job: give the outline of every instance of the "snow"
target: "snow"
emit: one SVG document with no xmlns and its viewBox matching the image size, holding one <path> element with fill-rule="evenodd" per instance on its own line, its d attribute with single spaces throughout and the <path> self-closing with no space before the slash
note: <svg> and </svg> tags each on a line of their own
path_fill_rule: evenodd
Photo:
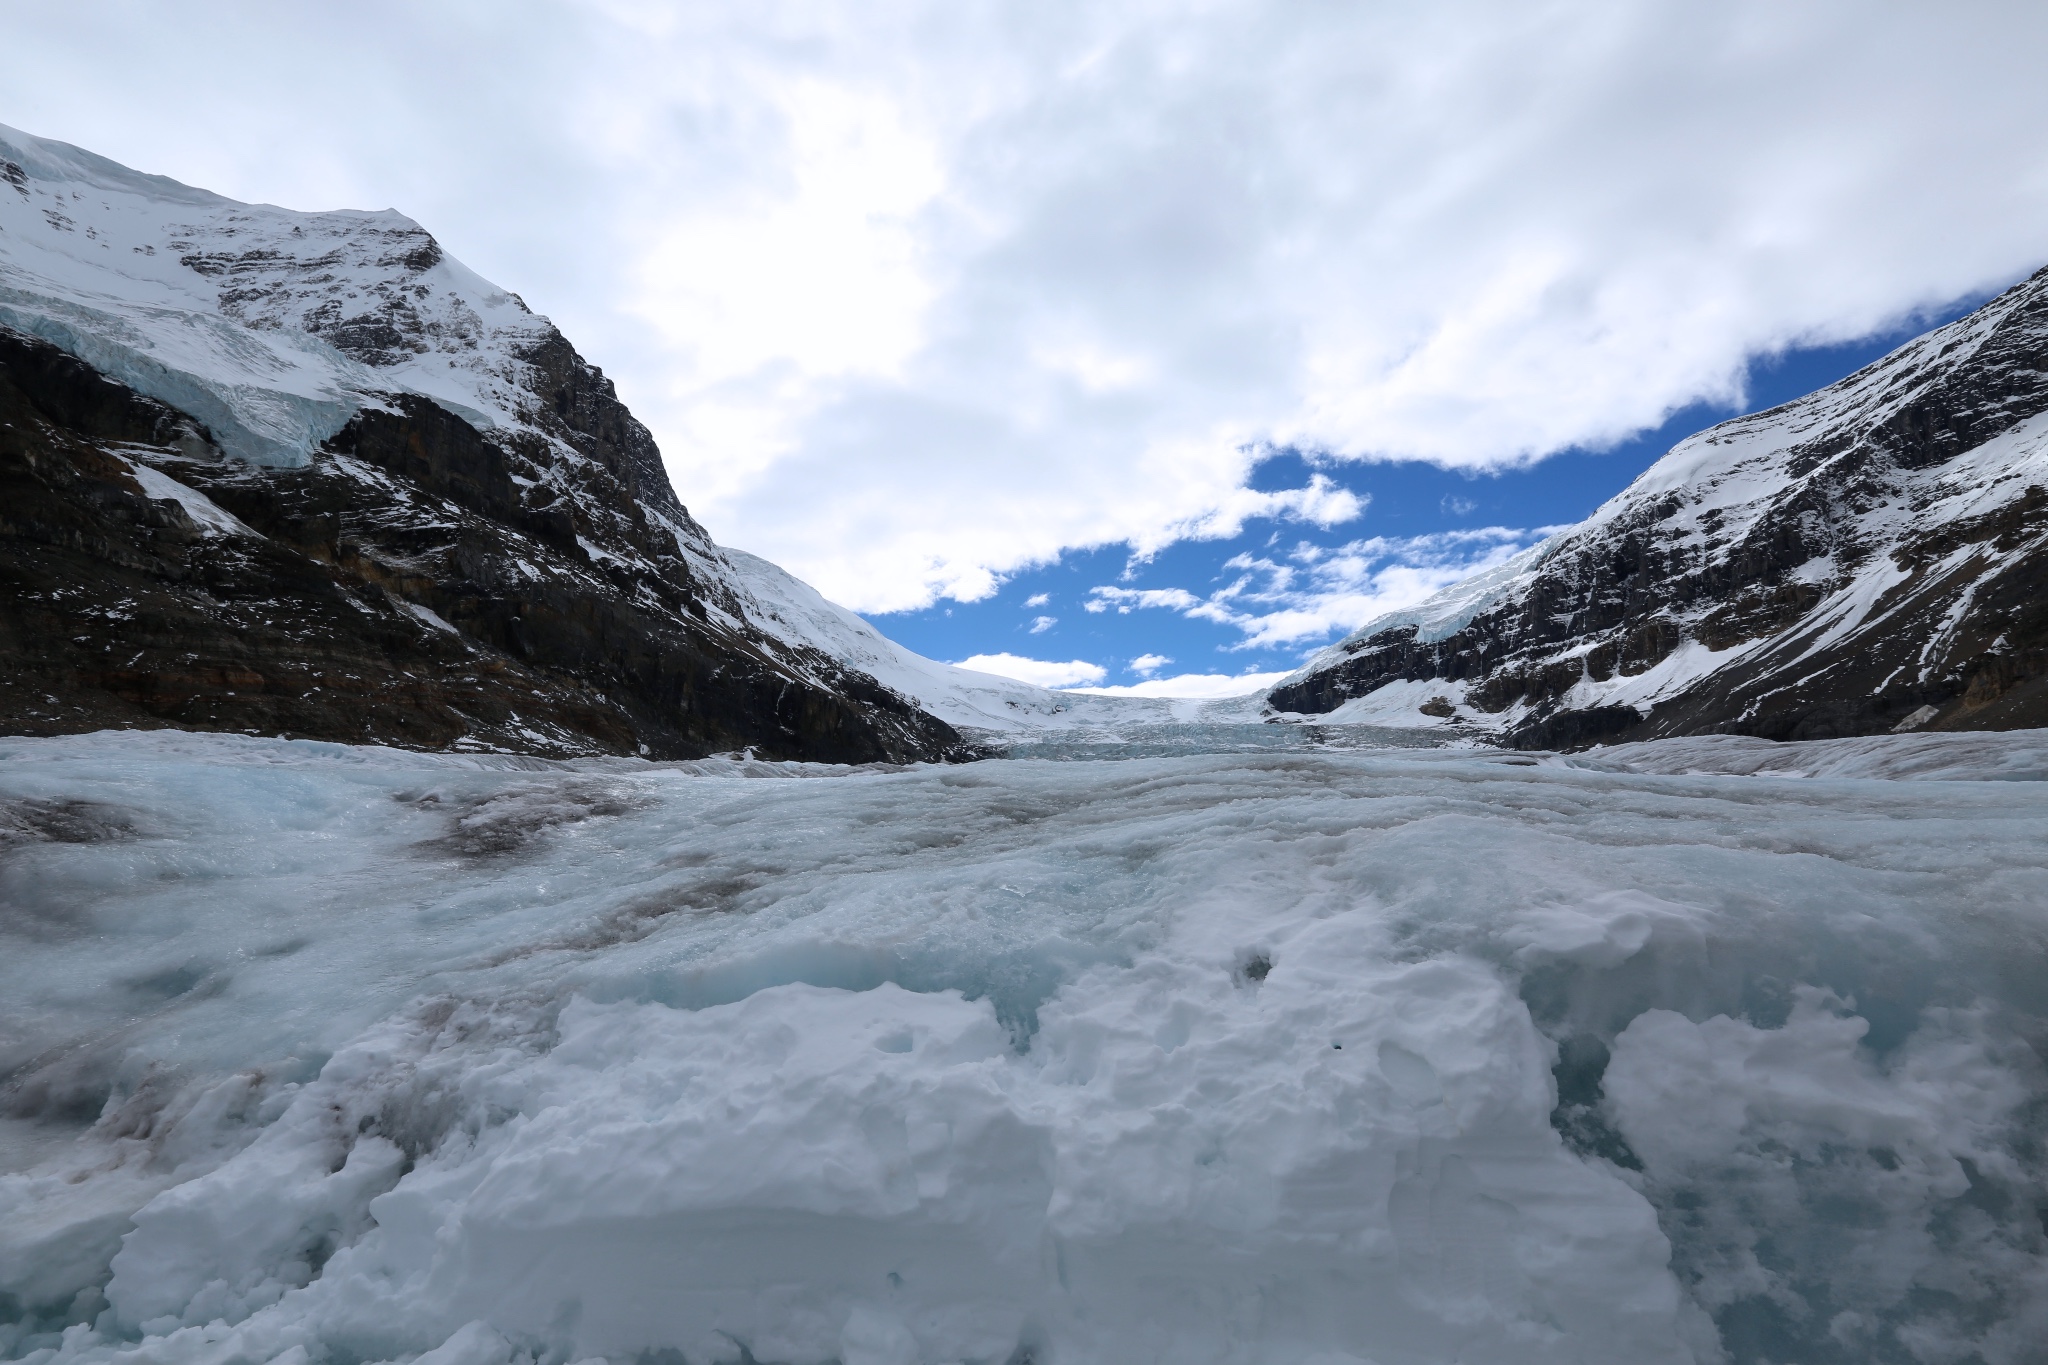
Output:
<svg viewBox="0 0 2048 1365">
<path fill-rule="evenodd" d="M 211 536 L 227 535 L 260 538 L 260 534 L 200 492 L 136 458 L 121 456 L 145 495 L 152 499 L 176 502 L 203 534 Z"/>
<path fill-rule="evenodd" d="M 2048 731 L 1970 732 L 1854 738 L 1787 744 L 1740 736 L 1710 735 L 1610 746 L 1592 754 L 1574 756 L 1570 762 L 1599 767 L 1617 765 L 1629 771 L 1803 777 L 1905 779 L 1952 781 L 2048 781 Z"/>
<path fill-rule="evenodd" d="M 1363 696 L 1351 698 L 1328 713 L 1299 719 L 1331 724 L 1437 729 L 1485 716 L 1464 705 L 1465 684 L 1461 681 L 1424 680 L 1394 680 Z M 1452 704 L 1452 716 L 1433 715 L 1419 709 L 1439 699 Z"/>
<path fill-rule="evenodd" d="M 411 615 L 424 624 L 435 630 L 449 635 L 460 636 L 459 630 L 436 613 L 423 605 L 402 599 L 398 599 L 400 605 Z"/>
<path fill-rule="evenodd" d="M 306 213 L 241 203 L 126 168 L 74 147 L 0 126 L 0 157 L 24 168 L 22 184 L 0 189 L 0 322 L 51 341 L 132 387 L 202 420 L 226 451 L 258 464 L 298 465 L 377 394 L 405 391 L 426 395 L 482 427 L 518 423 L 529 403 L 513 352 L 545 336 L 549 325 L 514 298 L 443 254 L 419 225 L 395 211 Z M 400 328 L 375 366 L 341 352 L 320 334 L 366 318 L 396 323 Z"/>
<path fill-rule="evenodd" d="M 0 1155 L 0 1290 L 18 1314 L 0 1342 L 36 1364 L 425 1361 L 438 1365 L 647 1360 L 801 1362 L 1711 1362 L 1729 1358 L 2029 1361 L 2048 1327 L 2048 1245 L 2034 1207 L 2044 1173 L 2032 1128 L 2048 1087 L 2035 1054 L 2048 934 L 2048 735 L 1909 735 L 1796 746 L 1717 737 L 1536 758 L 1464 749 L 1295 748 L 903 769 L 430 755 L 244 737 L 129 732 L 0 744 L 0 1062 L 9 1078 Z M 1241 725 L 1249 739 L 1312 727 Z"/>
<path fill-rule="evenodd" d="M 1993 513 L 2048 478 L 2048 414 L 2042 412 L 1930 469 L 1892 471 L 1886 500 L 1842 519 L 1838 539 L 1877 549 L 1847 574 L 1827 555 L 1794 569 L 1788 581 L 1825 585 L 1829 592 L 1799 623 L 1783 632 L 1716 652 L 1692 639 L 1643 676 L 1584 681 L 1568 699 L 1571 706 L 1634 705 L 1644 708 L 1693 687 L 1713 673 L 1764 649 L 1783 656 L 1779 666 L 1796 677 L 1799 663 L 1855 636 L 1877 630 L 1902 604 L 1893 593 L 1914 574 L 1884 550 L 1914 535 Z M 1659 537 L 1700 546 L 1708 562 L 1725 555 L 1769 509 L 1826 475 L 1827 463 L 1794 477 L 1791 456 L 1803 444 L 1876 423 L 1905 404 L 1933 380 L 1913 371 L 1938 355 L 1944 365 L 1957 364 L 2017 302 L 2011 297 L 1918 340 L 1850 379 L 1785 407 L 1731 422 L 1682 442 L 1628 488 L 1557 542 L 1560 546 L 1599 537 L 1616 521 L 1642 516 L 1660 499 L 1677 497 L 1681 510 L 1658 520 Z M 1973 542 L 1956 549 L 1927 576 L 1932 581 L 1953 576 L 1961 586 L 1949 612 L 1949 625 L 1960 619 L 1973 591 L 1969 583 L 1999 552 Z M 2036 544 L 2023 542 L 2001 552 L 2008 559 L 2038 551 Z M 1930 636 L 1923 666 L 1946 631 Z"/>
<path fill-rule="evenodd" d="M 1431 642 L 1449 637 L 1484 612 L 1513 596 L 1532 579 L 1535 571 L 1552 551 L 1560 538 L 1554 536 L 1517 553 L 1497 565 L 1471 575 L 1432 594 L 1413 606 L 1377 617 L 1310 658 L 1300 670 L 1286 676 L 1283 682 L 1297 681 L 1345 660 L 1351 651 L 1346 648 L 1386 631 L 1414 625 L 1418 641 Z"/>
<path fill-rule="evenodd" d="M 1156 697 L 1105 695 L 1081 689 L 1055 690 L 1008 677 L 927 659 L 886 638 L 860 616 L 832 602 L 770 561 L 723 546 L 715 552 L 739 592 L 752 625 L 789 644 L 819 649 L 841 664 L 865 673 L 957 728 L 994 735 L 1166 723 L 1195 718 L 1188 702 Z"/>
<path fill-rule="evenodd" d="M 2008 317 L 2031 306 L 2038 288 L 2031 282 L 1996 299 L 1967 316 L 1921 336 L 1841 382 L 1778 407 L 1738 418 L 1680 442 L 1626 489 L 1593 514 L 1590 525 L 1609 521 L 1634 507 L 1678 492 L 1697 505 L 1735 510 L 1783 487 L 1787 478 L 1779 458 L 1789 448 L 1844 429 L 1866 429 L 1910 405 L 1945 374 L 1965 365 Z"/>
</svg>

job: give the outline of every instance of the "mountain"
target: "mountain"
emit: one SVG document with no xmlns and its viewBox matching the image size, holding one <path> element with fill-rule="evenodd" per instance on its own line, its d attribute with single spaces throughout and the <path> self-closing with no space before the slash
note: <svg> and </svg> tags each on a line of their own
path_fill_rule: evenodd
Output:
<svg viewBox="0 0 2048 1365">
<path fill-rule="evenodd" d="M 1224 701 L 1103 695 L 1052 689 L 927 659 L 888 639 L 858 615 L 832 602 L 768 560 L 727 548 L 725 558 L 754 605 L 761 628 L 825 651 L 845 667 L 863 672 L 978 740 L 1028 739 L 1071 730 L 1116 731 L 1138 724 L 1257 722 L 1258 696 Z"/>
<path fill-rule="evenodd" d="M 1371 621 L 1268 692 L 1275 711 L 1330 720 L 1454 728 L 1521 747 L 1572 747 L 1615 739 L 1722 733 L 1786 740 L 1843 737 L 1912 729 L 1977 730 L 2048 726 L 2048 269 L 1959 320 L 1924 335 L 1839 383 L 1791 403 L 1724 423 L 1685 440 L 1584 522 L 1410 610 Z"/>
<path fill-rule="evenodd" d="M 425 229 L 394 211 L 305 213 L 239 202 L 0 127 L 0 730 L 29 734 L 154 725 L 555 755 L 618 753 L 681 757 L 750 747 L 767 756 L 837 761 L 938 759 L 974 753 L 946 718 L 983 728 L 1060 724 L 1076 704 L 1043 690 L 918 659 L 770 564 L 717 546 L 676 497 L 650 434 L 552 323 L 454 260 Z"/>
</svg>

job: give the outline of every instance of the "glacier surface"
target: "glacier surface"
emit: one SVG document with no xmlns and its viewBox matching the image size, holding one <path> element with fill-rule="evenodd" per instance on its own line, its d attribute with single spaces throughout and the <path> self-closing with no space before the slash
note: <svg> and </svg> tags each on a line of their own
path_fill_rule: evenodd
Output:
<svg viewBox="0 0 2048 1365">
<path fill-rule="evenodd" d="M 1799 746 L 1688 739 L 1567 758 L 1304 743 L 1217 753 L 1139 745 L 1121 762 L 1028 759 L 897 769 L 457 756 L 158 731 L 0 742 L 0 1354 L 41 1364 L 232 1365 L 907 1362 L 1376 1362 L 2038 1361 L 2048 1330 L 2041 1053 L 2048 1009 L 2048 742 L 2041 733 L 1907 736 Z"/>
</svg>

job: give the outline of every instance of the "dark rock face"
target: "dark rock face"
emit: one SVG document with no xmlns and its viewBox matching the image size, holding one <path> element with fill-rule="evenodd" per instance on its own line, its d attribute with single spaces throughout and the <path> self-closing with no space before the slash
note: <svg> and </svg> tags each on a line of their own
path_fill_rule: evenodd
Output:
<svg viewBox="0 0 2048 1365">
<path fill-rule="evenodd" d="M 2048 412 L 2048 270 L 1962 320 L 1919 339 L 1846 381 L 1784 407 L 1724 424 L 1685 443 L 1589 522 L 1557 539 L 1539 563 L 1477 615 L 1440 639 L 1422 639 L 1414 625 L 1360 633 L 1308 675 L 1274 690 L 1268 700 L 1281 711 L 1320 714 L 1400 679 L 1459 683 L 1470 720 L 1520 747 L 1563 747 L 1682 734 L 1737 733 L 1784 740 L 1863 735 L 1899 728 L 1994 729 L 2048 726 L 2048 427 L 2036 419 Z"/>
<path fill-rule="evenodd" d="M 535 425 L 566 442 L 607 471 L 631 499 L 687 521 L 689 517 L 673 491 L 651 433 L 620 403 L 611 380 L 581 359 L 561 334 L 551 329 L 541 341 L 521 351 L 517 358 L 529 367 L 533 385 L 544 401 L 533 413 Z"/>
<path fill-rule="evenodd" d="M 262 468 L 223 457 L 197 421 L 118 384 L 51 344 L 0 328 L 0 731 L 47 735 L 115 726 L 176 726 L 432 748 L 481 747 L 542 754 L 607 753 L 686 757 L 750 747 L 766 756 L 836 762 L 930 760 L 964 753 L 958 734 L 892 692 L 814 651 L 761 635 L 707 561 L 684 553 L 684 542 L 716 553 L 673 495 L 648 432 L 619 404 L 610 384 L 553 332 L 526 357 L 545 415 L 523 429 L 489 434 L 415 394 L 362 409 L 306 468 Z M 361 329 L 333 338 L 370 351 L 388 342 Z"/>
</svg>

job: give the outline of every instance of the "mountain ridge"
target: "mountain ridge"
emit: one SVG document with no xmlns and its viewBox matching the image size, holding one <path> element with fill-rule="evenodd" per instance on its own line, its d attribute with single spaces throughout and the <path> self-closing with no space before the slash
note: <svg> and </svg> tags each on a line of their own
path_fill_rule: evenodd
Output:
<svg viewBox="0 0 2048 1365">
<path fill-rule="evenodd" d="M 103 725 L 168 724 L 434 747 L 686 757 L 729 750 L 841 762 L 971 758 L 1009 732 L 1190 720 L 1191 704 L 1056 692 L 919 658 L 771 564 L 717 545 L 675 494 L 651 435 L 553 323 L 456 261 L 426 229 L 396 211 L 307 213 L 235 201 L 0 127 L 0 631 L 0 726 L 32 734 Z M 1338 642 L 1264 695 L 1267 718 L 1395 725 L 1529 748 L 1713 732 L 1814 739 L 1902 729 L 2048 725 L 2048 270 L 1831 387 L 1689 437 L 1579 526 Z M 1253 719 L 1242 702 L 1195 717 Z"/>
<path fill-rule="evenodd" d="M 1832 738 L 1903 728 L 2018 728 L 2048 724 L 2048 326 L 2048 270 L 2040 271 L 1963 318 L 1915 339 L 1842 381 L 1775 408 L 1731 420 L 1685 440 L 1591 516 L 1495 570 L 1352 633 L 1266 693 L 1280 714 L 1445 727 L 1523 747 L 1572 747 L 1610 739 L 1725 732 L 1779 739 Z"/>
</svg>

